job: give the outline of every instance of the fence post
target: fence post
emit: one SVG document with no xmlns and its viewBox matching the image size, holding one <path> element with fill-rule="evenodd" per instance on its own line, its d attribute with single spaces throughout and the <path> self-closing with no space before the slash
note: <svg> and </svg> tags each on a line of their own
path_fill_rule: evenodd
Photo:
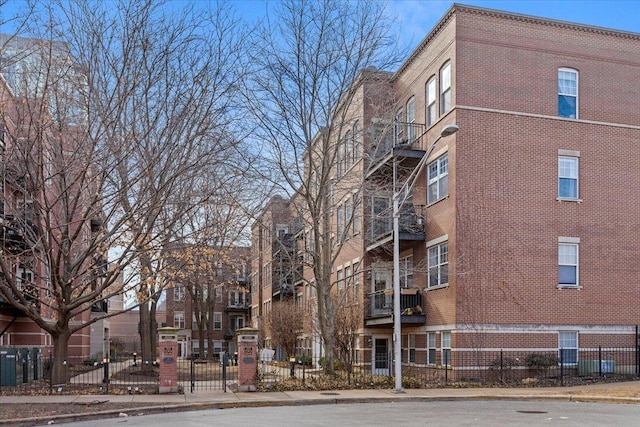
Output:
<svg viewBox="0 0 640 427">
<path fill-rule="evenodd" d="M 503 349 L 501 349 L 500 352 L 500 381 L 502 382 L 504 381 L 503 370 Z"/>
<path fill-rule="evenodd" d="M 559 356 L 560 366 L 560 385 L 563 386 L 564 384 L 564 364 L 563 357 L 564 353 L 562 348 L 560 348 Z"/>
<path fill-rule="evenodd" d="M 195 384 L 195 379 L 194 370 L 195 364 L 194 359 L 194 355 L 193 351 L 192 351 L 190 359 L 190 392 L 192 393 L 194 392 Z"/>
<path fill-rule="evenodd" d="M 638 343 L 638 325 L 636 325 L 636 376 L 640 376 L 640 343 Z"/>
<path fill-rule="evenodd" d="M 599 376 L 602 377 L 602 348 L 600 345 L 598 348 L 598 352 L 599 370 Z"/>
<path fill-rule="evenodd" d="M 53 355 L 51 351 L 49 351 L 49 395 L 52 395 L 53 391 Z"/>
<path fill-rule="evenodd" d="M 103 359 L 103 366 L 104 364 L 103 371 L 104 375 L 103 378 L 103 382 L 105 385 L 106 392 L 108 395 L 109 391 L 109 360 L 110 359 L 107 358 Z"/>
<path fill-rule="evenodd" d="M 444 355 L 444 359 L 445 377 L 445 386 L 448 382 L 448 354 L 445 350 Z"/>
</svg>

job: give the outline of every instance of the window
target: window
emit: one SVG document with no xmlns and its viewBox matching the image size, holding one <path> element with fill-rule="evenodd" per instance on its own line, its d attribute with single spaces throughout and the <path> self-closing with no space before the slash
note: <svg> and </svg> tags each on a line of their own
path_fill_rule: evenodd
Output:
<svg viewBox="0 0 640 427">
<path fill-rule="evenodd" d="M 342 270 L 338 270 L 337 273 L 337 283 L 339 291 L 344 289 L 344 279 L 343 272 Z"/>
<path fill-rule="evenodd" d="M 220 312 L 214 312 L 213 322 L 214 330 L 222 330 L 222 313 Z"/>
<path fill-rule="evenodd" d="M 360 285 L 359 270 L 359 263 L 354 263 L 353 266 L 353 300 L 357 302 L 359 298 L 359 289 Z"/>
<path fill-rule="evenodd" d="M 448 195 L 448 154 L 445 154 L 428 165 L 428 204 L 432 204 Z"/>
<path fill-rule="evenodd" d="M 441 351 L 442 363 L 444 365 L 451 365 L 451 332 L 443 332 L 441 337 L 442 341 L 442 347 Z"/>
<path fill-rule="evenodd" d="M 577 287 L 579 282 L 578 281 L 578 244 L 559 243 L 558 248 L 558 278 L 560 287 Z"/>
<path fill-rule="evenodd" d="M 176 284 L 174 287 L 174 301 L 183 301 L 185 298 L 185 289 L 184 285 L 180 284 Z"/>
<path fill-rule="evenodd" d="M 174 328 L 183 329 L 185 328 L 185 313 L 182 311 L 178 312 L 174 312 Z"/>
<path fill-rule="evenodd" d="M 558 156 L 558 197 L 562 199 L 578 199 L 579 192 L 578 191 L 578 177 L 579 159 L 575 157 Z"/>
<path fill-rule="evenodd" d="M 427 126 L 430 126 L 435 123 L 436 119 L 436 80 L 433 76 L 427 83 L 426 88 L 426 92 L 427 108 L 426 110 Z"/>
<path fill-rule="evenodd" d="M 433 333 L 428 333 L 428 337 L 427 338 L 428 344 L 427 363 L 432 365 L 436 364 L 436 334 L 432 332 Z"/>
<path fill-rule="evenodd" d="M 451 107 L 451 65 L 449 61 L 440 69 L 440 114 L 442 115 L 449 111 Z"/>
<path fill-rule="evenodd" d="M 360 132 L 359 123 L 360 122 L 356 121 L 353 126 L 353 132 L 352 136 L 353 140 L 353 163 L 357 162 L 359 160 L 360 156 Z"/>
<path fill-rule="evenodd" d="M 559 357 L 562 364 L 565 365 L 569 364 L 573 365 L 578 362 L 578 332 L 572 331 L 560 331 L 558 337 Z"/>
<path fill-rule="evenodd" d="M 361 230 L 361 221 L 357 211 L 358 209 L 358 198 L 356 194 L 355 193 L 352 197 L 352 212 L 353 220 L 352 218 L 353 226 L 353 233 L 356 234 L 360 232 Z"/>
<path fill-rule="evenodd" d="M 351 268 L 350 266 L 346 266 L 344 271 L 344 275 L 347 286 L 347 292 L 349 292 L 351 287 L 352 287 L 352 273 Z"/>
<path fill-rule="evenodd" d="M 351 232 L 353 224 L 352 217 L 353 219 L 353 211 L 352 198 L 350 197 L 345 200 L 344 209 L 344 222 L 346 230 L 345 229 L 345 233 L 348 237 L 351 233 Z"/>
<path fill-rule="evenodd" d="M 565 68 L 560 68 L 558 71 L 558 113 L 559 117 L 577 119 L 578 87 L 578 74 L 576 70 Z"/>
<path fill-rule="evenodd" d="M 406 107 L 407 137 L 408 143 L 412 143 L 416 137 L 415 124 L 415 98 L 411 97 L 407 103 Z"/>
<path fill-rule="evenodd" d="M 448 243 L 442 243 L 442 244 L 429 248 L 428 252 L 429 272 L 429 287 L 433 287 L 448 284 Z"/>
<path fill-rule="evenodd" d="M 411 363 L 415 363 L 416 359 L 416 349 L 415 338 L 416 338 L 415 334 L 408 334 L 408 362 Z"/>
<path fill-rule="evenodd" d="M 342 237 L 344 230 L 344 207 L 342 206 L 338 206 L 336 211 L 337 233 L 340 241 L 342 241 Z"/>
<path fill-rule="evenodd" d="M 404 138 L 403 131 L 404 127 L 403 120 L 403 109 L 401 108 L 396 112 L 395 121 L 395 130 L 394 128 L 395 136 L 395 144 L 399 144 L 403 143 Z"/>
<path fill-rule="evenodd" d="M 400 262 L 400 284 L 401 288 L 409 288 L 413 286 L 413 257 L 412 255 L 400 259 L 399 264 Z"/>
<path fill-rule="evenodd" d="M 345 164 L 344 171 L 347 171 L 351 167 L 353 156 L 353 142 L 351 132 L 347 131 L 345 135 L 344 152 L 345 150 L 344 157 L 344 162 Z"/>
</svg>

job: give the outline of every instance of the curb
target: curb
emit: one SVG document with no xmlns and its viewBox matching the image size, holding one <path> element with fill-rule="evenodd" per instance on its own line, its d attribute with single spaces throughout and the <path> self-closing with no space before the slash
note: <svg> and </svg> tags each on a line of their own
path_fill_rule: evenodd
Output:
<svg viewBox="0 0 640 427">
<path fill-rule="evenodd" d="M 203 402 L 168 405 L 155 405 L 117 410 L 111 410 L 80 414 L 64 414 L 32 418 L 0 420 L 0 425 L 8 425 L 20 427 L 32 426 L 38 424 L 45 424 L 51 421 L 55 424 L 66 422 L 88 421 L 109 418 L 118 418 L 120 413 L 124 411 L 136 413 L 128 417 L 154 414 L 198 410 L 261 407 L 329 405 L 338 404 L 369 403 L 420 402 L 424 403 L 435 402 L 470 400 L 478 401 L 501 400 L 550 400 L 559 401 L 622 404 L 640 404 L 640 398 L 580 395 L 563 395 L 489 395 L 443 396 L 409 396 L 352 398 L 346 397 L 334 398 L 249 401 L 217 402 Z"/>
</svg>

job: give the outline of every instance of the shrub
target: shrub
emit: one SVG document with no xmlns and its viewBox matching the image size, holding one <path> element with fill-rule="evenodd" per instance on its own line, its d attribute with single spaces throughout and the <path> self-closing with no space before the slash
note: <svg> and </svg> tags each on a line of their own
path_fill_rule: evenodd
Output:
<svg viewBox="0 0 640 427">
<path fill-rule="evenodd" d="M 544 354 L 532 353 L 528 355 L 525 361 L 526 366 L 531 369 L 547 369 L 553 366 L 557 366 L 559 362 L 558 356 L 551 354 Z"/>
</svg>

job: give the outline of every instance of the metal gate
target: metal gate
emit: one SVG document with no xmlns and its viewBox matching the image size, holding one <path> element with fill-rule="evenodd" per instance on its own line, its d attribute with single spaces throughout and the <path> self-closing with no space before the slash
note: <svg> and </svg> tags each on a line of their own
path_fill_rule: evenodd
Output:
<svg viewBox="0 0 640 427">
<path fill-rule="evenodd" d="M 234 360 L 229 360 L 228 356 L 225 352 L 222 356 L 209 360 L 192 358 L 179 360 L 179 364 L 178 368 L 179 376 L 178 380 L 185 390 L 189 389 L 192 393 L 197 390 L 217 390 L 226 392 L 228 385 L 237 384 L 237 367 Z"/>
</svg>

